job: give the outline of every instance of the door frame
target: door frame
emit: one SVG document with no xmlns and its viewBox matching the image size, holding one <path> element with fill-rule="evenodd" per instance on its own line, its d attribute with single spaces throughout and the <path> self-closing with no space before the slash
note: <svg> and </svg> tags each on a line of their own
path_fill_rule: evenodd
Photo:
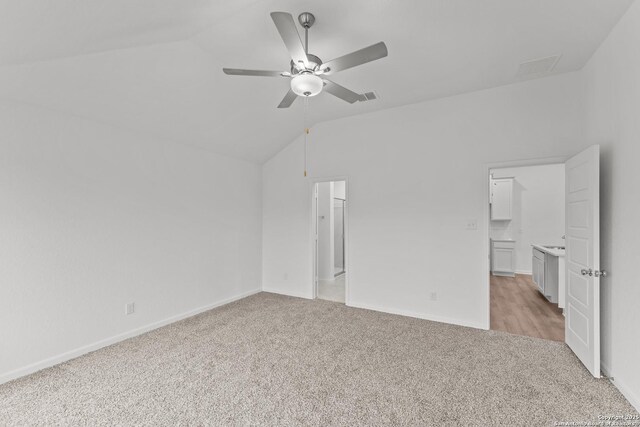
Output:
<svg viewBox="0 0 640 427">
<path fill-rule="evenodd" d="M 483 178 L 485 181 L 485 190 L 483 193 L 483 207 L 482 228 L 484 245 L 483 250 L 485 261 L 483 271 L 483 284 L 485 291 L 486 305 L 485 326 L 485 330 L 490 330 L 490 277 L 491 271 L 490 244 L 490 196 L 491 192 L 490 183 L 490 174 L 492 169 L 510 168 L 559 164 L 564 164 L 572 155 L 560 157 L 538 158 L 517 160 L 498 162 L 484 163 L 483 168 Z"/>
<path fill-rule="evenodd" d="M 316 186 L 318 183 L 339 181 L 345 181 L 345 194 L 346 200 L 344 206 L 344 249 L 345 305 L 350 306 L 350 299 L 349 286 L 351 269 L 349 251 L 349 203 L 350 199 L 349 190 L 349 180 L 348 176 L 335 176 L 331 177 L 321 177 L 309 178 L 308 191 L 310 198 L 311 207 L 310 211 L 310 225 L 309 229 L 310 233 L 311 256 L 310 263 L 311 278 L 310 283 L 311 285 L 310 294 L 313 300 L 317 298 L 317 263 L 318 265 L 317 252 L 316 236 L 315 232 L 317 223 L 316 200 Z"/>
<path fill-rule="evenodd" d="M 345 253 L 346 229 L 345 222 L 346 214 L 345 216 L 346 204 L 346 182 L 345 185 L 345 199 L 342 199 L 334 197 L 333 200 L 334 204 L 333 208 L 335 209 L 335 204 L 336 200 L 340 200 L 342 203 L 341 211 L 342 217 L 341 216 L 342 224 L 342 230 L 341 237 L 342 245 L 341 243 L 342 249 L 342 270 L 337 276 L 334 272 L 334 278 L 340 276 L 338 275 L 346 274 Z M 334 268 L 335 266 L 335 258 L 334 260 Z M 334 212 L 334 219 L 335 217 L 335 210 Z"/>
</svg>

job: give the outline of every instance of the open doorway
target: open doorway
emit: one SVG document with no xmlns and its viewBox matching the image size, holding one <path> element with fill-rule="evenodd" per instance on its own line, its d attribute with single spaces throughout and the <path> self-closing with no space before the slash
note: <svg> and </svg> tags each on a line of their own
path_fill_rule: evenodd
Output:
<svg viewBox="0 0 640 427">
<path fill-rule="evenodd" d="M 490 277 L 490 328 L 516 334 L 564 342 L 565 338 L 564 298 L 565 292 L 565 163 L 490 169 L 489 184 L 490 188 L 489 213 Z"/>
<path fill-rule="evenodd" d="M 346 181 L 317 182 L 314 187 L 315 203 L 315 225 L 315 261 L 314 270 L 316 293 L 317 298 L 336 302 L 345 303 L 346 299 L 346 279 L 348 272 L 346 266 L 346 230 L 347 224 L 346 217 L 347 202 Z"/>
<path fill-rule="evenodd" d="M 564 341 L 594 377 L 599 378 L 601 374 L 600 345 L 600 280 L 607 280 L 608 272 L 600 266 L 600 147 L 593 145 L 567 159 L 551 159 L 544 163 L 536 160 L 487 165 L 486 224 L 487 243 L 485 247 L 488 272 L 485 283 L 488 307 L 487 325 L 491 328 L 518 334 L 559 340 L 557 336 L 545 336 L 543 331 L 551 324 L 563 325 Z M 510 222 L 524 214 L 517 211 L 525 197 L 530 198 L 532 185 L 525 186 L 517 173 L 506 168 L 534 171 L 526 166 L 561 164 L 564 169 L 564 182 L 557 181 L 557 187 L 564 190 L 564 231 L 559 241 L 555 240 L 560 233 L 556 232 L 543 240 L 524 237 L 524 228 Z M 513 291 L 519 274 L 530 277 L 529 289 L 533 289 L 535 297 L 547 307 L 551 304 L 553 316 L 546 316 L 534 310 L 520 310 L 513 295 L 500 295 L 499 290 Z M 517 239 L 524 245 L 531 245 L 531 273 L 517 270 Z M 533 204 L 544 212 L 548 208 L 558 206 L 549 198 L 546 205 L 542 202 Z M 537 180 L 544 181 L 549 175 L 537 174 Z M 494 221 L 503 221 L 502 226 L 494 227 Z M 528 303 L 532 300 L 524 297 L 519 300 Z M 476 224 L 470 220 L 470 230 Z M 499 287 L 499 281 L 507 282 Z M 557 294 L 557 302 L 552 301 Z M 552 258 L 557 258 L 557 265 Z"/>
</svg>

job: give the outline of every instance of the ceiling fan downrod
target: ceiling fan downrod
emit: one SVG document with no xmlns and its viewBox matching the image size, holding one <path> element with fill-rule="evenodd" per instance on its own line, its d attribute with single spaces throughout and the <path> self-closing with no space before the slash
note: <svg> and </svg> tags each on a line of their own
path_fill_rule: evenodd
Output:
<svg viewBox="0 0 640 427">
<path fill-rule="evenodd" d="M 312 27 L 315 22 L 315 17 L 312 13 L 308 12 L 303 12 L 298 16 L 298 20 L 300 24 L 305 30 L 305 53 L 307 54 L 309 53 L 308 46 L 308 30 Z"/>
</svg>

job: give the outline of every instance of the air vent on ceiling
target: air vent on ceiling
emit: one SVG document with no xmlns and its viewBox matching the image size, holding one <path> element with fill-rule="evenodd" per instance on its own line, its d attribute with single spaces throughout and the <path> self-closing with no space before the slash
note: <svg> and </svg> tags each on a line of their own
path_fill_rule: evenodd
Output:
<svg viewBox="0 0 640 427">
<path fill-rule="evenodd" d="M 529 77 L 540 76 L 552 72 L 555 67 L 561 56 L 562 55 L 555 55 L 547 57 L 525 62 L 521 63 L 517 73 L 517 77 Z"/>
<path fill-rule="evenodd" d="M 365 98 L 362 102 L 370 101 L 378 99 L 378 95 L 374 92 L 368 92 L 364 94 L 364 98 Z"/>
</svg>

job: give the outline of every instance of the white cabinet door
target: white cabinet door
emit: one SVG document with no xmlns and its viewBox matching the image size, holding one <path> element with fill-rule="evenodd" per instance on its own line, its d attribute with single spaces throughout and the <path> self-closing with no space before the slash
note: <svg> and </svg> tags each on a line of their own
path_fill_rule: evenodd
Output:
<svg viewBox="0 0 640 427">
<path fill-rule="evenodd" d="M 511 178 L 492 179 L 491 208 L 491 220 L 512 220 L 513 184 L 513 179 Z"/>
<path fill-rule="evenodd" d="M 513 249 L 507 249 L 495 248 L 494 251 L 494 269 L 499 272 L 509 272 L 513 271 L 514 259 L 514 253 Z"/>
<path fill-rule="evenodd" d="M 513 276 L 515 275 L 516 258 L 515 249 L 515 241 L 492 241 L 492 272 L 494 275 Z"/>
<path fill-rule="evenodd" d="M 543 294 L 545 290 L 545 271 L 544 254 L 536 249 L 533 249 L 532 268 L 533 280 Z"/>
</svg>

